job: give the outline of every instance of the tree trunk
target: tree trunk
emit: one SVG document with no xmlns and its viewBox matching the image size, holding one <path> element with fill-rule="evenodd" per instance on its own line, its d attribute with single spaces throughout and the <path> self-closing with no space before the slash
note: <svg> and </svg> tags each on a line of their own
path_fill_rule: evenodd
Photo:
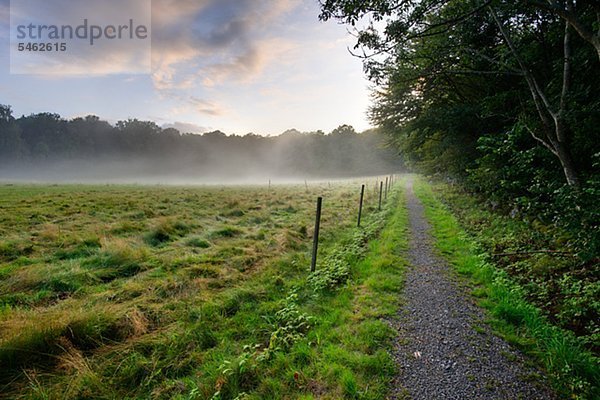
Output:
<svg viewBox="0 0 600 400">
<path fill-rule="evenodd" d="M 564 119 L 568 106 L 568 99 L 571 83 L 571 61 L 570 24 L 567 20 L 565 24 L 564 43 L 563 80 L 559 106 L 556 112 L 532 72 L 528 69 L 516 48 L 508 32 L 504 28 L 493 7 L 489 5 L 490 12 L 509 48 L 519 65 L 529 88 L 543 127 L 544 138 L 539 136 L 529 128 L 532 137 L 541 143 L 559 159 L 568 185 L 575 187 L 579 185 L 578 173 L 569 150 L 567 137 L 569 131 Z M 571 9 L 572 3 L 567 0 L 567 9 Z"/>
<path fill-rule="evenodd" d="M 560 142 L 554 144 L 556 151 L 556 153 L 561 165 L 568 184 L 571 186 L 579 186 L 579 177 L 570 152 L 567 146 Z"/>
</svg>

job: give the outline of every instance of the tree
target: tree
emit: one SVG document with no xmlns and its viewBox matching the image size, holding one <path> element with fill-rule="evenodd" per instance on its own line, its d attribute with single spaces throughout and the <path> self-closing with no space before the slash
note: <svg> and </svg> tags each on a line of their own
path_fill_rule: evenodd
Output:
<svg viewBox="0 0 600 400">
<path fill-rule="evenodd" d="M 10 106 L 0 105 L 0 158 L 3 162 L 18 160 L 22 155 L 22 148 L 21 131 L 12 114 L 12 110 Z"/>
<path fill-rule="evenodd" d="M 573 128 L 570 121 L 573 75 L 573 51 L 586 52 L 579 46 L 573 47 L 571 32 L 572 19 L 565 22 L 561 32 L 562 52 L 556 52 L 556 36 L 560 23 L 554 14 L 528 2 L 484 1 L 456 0 L 452 1 L 424 0 L 379 1 L 328 0 L 322 3 L 321 19 L 337 18 L 355 26 L 362 17 L 369 16 L 375 21 L 386 20 L 384 29 L 377 30 L 372 23 L 357 31 L 357 49 L 361 48 L 367 73 L 380 87 L 372 113 L 373 120 L 391 129 L 390 120 L 402 127 L 427 114 L 427 110 L 446 107 L 455 103 L 469 104 L 473 99 L 479 101 L 489 87 L 501 77 L 513 81 L 512 77 L 520 77 L 528 89 L 531 102 L 525 102 L 520 99 L 518 119 L 527 126 L 531 136 L 552 153 L 559 161 L 568 184 L 576 187 L 579 183 L 579 171 L 571 153 Z M 562 3 L 565 10 L 581 17 L 582 11 L 576 14 L 574 3 L 569 0 Z M 534 106 L 539 123 L 531 124 L 530 103 Z M 539 63 L 540 55 L 549 61 L 543 64 Z M 585 10 L 588 15 L 591 8 L 582 6 Z M 454 94 L 463 99 L 452 100 Z"/>
<path fill-rule="evenodd" d="M 52 157 L 60 158 L 74 154 L 76 144 L 69 140 L 67 130 L 67 123 L 60 115 L 51 113 L 39 113 L 21 117 L 17 120 L 22 132 L 21 136 L 25 146 L 28 148 L 31 156 Z"/>
<path fill-rule="evenodd" d="M 14 120 L 12 113 L 12 109 L 10 106 L 6 105 L 0 105 L 0 123 L 8 123 Z"/>
<path fill-rule="evenodd" d="M 568 97 L 571 91 L 572 71 L 571 65 L 572 61 L 571 32 L 569 21 L 565 23 L 563 43 L 563 60 L 562 83 L 560 98 L 557 105 L 553 105 L 542 86 L 521 56 L 510 34 L 504 25 L 509 23 L 510 18 L 501 21 L 493 7 L 489 5 L 489 10 L 511 53 L 518 64 L 520 72 L 526 81 L 540 119 L 542 123 L 541 135 L 537 134 L 534 129 L 528 128 L 531 136 L 553 153 L 560 160 L 568 185 L 579 186 L 579 175 L 573 161 L 569 145 L 569 128 L 566 116 L 568 109 Z"/>
<path fill-rule="evenodd" d="M 84 158 L 92 156 L 114 152 L 118 146 L 113 128 L 108 122 L 102 120 L 98 117 L 93 115 L 89 115 L 82 118 L 75 118 L 69 121 L 67 125 L 68 137 L 77 149 L 76 152 L 77 156 Z"/>
<path fill-rule="evenodd" d="M 527 0 L 527 3 L 542 10 L 546 10 L 564 19 L 566 23 L 576 31 L 579 36 L 594 47 L 600 61 L 600 1 L 596 0 L 581 1 L 565 0 L 558 1 L 556 0 Z"/>
<path fill-rule="evenodd" d="M 341 136 L 348 135 L 348 136 L 357 134 L 356 130 L 352 126 L 346 124 L 342 125 L 341 125 L 334 129 L 331 133 L 331 135 L 335 136 L 337 135 Z"/>
</svg>

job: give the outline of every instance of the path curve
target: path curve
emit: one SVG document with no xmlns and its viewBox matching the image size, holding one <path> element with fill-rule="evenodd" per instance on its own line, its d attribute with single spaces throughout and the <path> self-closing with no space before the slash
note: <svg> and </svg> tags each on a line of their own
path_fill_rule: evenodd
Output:
<svg viewBox="0 0 600 400">
<path fill-rule="evenodd" d="M 423 207 L 414 194 L 411 181 L 407 186 L 407 204 L 409 213 L 411 237 L 409 251 L 410 268 L 406 272 L 405 283 L 402 296 L 403 305 L 397 320 L 392 323 L 398 331 L 398 342 L 393 355 L 401 371 L 393 386 L 392 399 L 412 399 L 416 400 L 455 399 L 513 399 L 544 400 L 556 398 L 549 389 L 538 371 L 526 365 L 524 356 L 491 332 L 484 322 L 485 313 L 477 307 L 446 262 L 435 254 L 429 225 L 425 219 Z"/>
</svg>

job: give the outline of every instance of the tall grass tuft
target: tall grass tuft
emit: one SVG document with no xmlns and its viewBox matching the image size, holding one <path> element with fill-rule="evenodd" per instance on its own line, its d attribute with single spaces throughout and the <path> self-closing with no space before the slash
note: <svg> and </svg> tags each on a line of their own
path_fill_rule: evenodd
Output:
<svg viewBox="0 0 600 400">
<path fill-rule="evenodd" d="M 182 221 L 176 221 L 169 219 L 163 219 L 150 231 L 145 234 L 144 238 L 147 243 L 152 246 L 160 246 L 186 234 L 191 230 L 190 226 Z"/>
<path fill-rule="evenodd" d="M 105 242 L 102 248 L 97 255 L 83 261 L 82 267 L 92 270 L 95 276 L 105 282 L 111 281 L 119 278 L 132 276 L 144 270 L 148 267 L 148 252 L 143 248 L 138 246 L 134 243 L 119 239 L 115 239 L 109 242 Z"/>
</svg>

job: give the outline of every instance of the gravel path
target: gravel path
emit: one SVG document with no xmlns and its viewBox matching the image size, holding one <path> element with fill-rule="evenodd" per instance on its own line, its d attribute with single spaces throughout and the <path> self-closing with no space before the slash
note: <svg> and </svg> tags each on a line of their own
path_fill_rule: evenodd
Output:
<svg viewBox="0 0 600 400">
<path fill-rule="evenodd" d="M 399 342 L 396 347 L 394 357 L 400 369 L 391 398 L 421 400 L 448 399 L 553 399 L 557 398 L 548 390 L 541 373 L 526 365 L 525 358 L 503 340 L 494 335 L 484 323 L 485 315 L 473 302 L 466 293 L 466 289 L 444 261 L 437 257 L 433 248 L 429 225 L 425 219 L 422 205 L 414 195 L 411 183 L 408 189 L 408 204 L 411 233 L 409 257 L 412 266 L 406 273 L 405 286 L 403 294 L 403 307 L 397 320 L 392 323 L 399 332 Z"/>
</svg>

